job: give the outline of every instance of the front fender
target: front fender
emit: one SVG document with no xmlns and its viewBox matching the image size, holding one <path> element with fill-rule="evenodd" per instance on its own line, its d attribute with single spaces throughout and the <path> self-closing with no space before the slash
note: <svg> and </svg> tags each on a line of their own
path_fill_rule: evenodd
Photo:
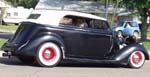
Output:
<svg viewBox="0 0 150 77">
<path fill-rule="evenodd" d="M 57 44 L 59 46 L 64 48 L 64 43 L 62 39 L 63 38 L 59 38 L 55 36 L 49 35 L 45 35 L 41 36 L 32 40 L 28 41 L 30 42 L 22 48 L 21 47 L 22 54 L 24 54 L 26 56 L 35 56 L 36 52 L 41 44 L 45 42 L 53 42 Z M 62 48 L 61 50 L 63 51 Z"/>
<path fill-rule="evenodd" d="M 131 44 L 133 45 L 129 45 L 125 47 L 118 51 L 118 53 L 116 53 L 116 55 L 112 57 L 112 60 L 124 62 L 127 62 L 130 55 L 135 51 L 139 50 L 143 52 L 145 56 L 146 60 L 149 60 L 149 55 L 147 51 L 143 46 L 144 45 L 136 44 Z"/>
</svg>

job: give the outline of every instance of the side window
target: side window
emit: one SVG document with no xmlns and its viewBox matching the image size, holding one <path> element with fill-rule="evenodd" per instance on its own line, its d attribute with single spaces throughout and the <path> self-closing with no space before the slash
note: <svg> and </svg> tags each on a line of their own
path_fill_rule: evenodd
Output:
<svg viewBox="0 0 150 77">
<path fill-rule="evenodd" d="M 75 25 L 81 28 L 87 28 L 88 26 L 87 21 L 86 23 L 86 19 L 82 18 L 77 18 L 76 20 L 76 24 Z"/>
<path fill-rule="evenodd" d="M 98 20 L 91 20 L 90 23 L 90 27 L 96 29 L 105 29 L 103 30 L 109 29 L 108 23 L 106 21 Z"/>
<path fill-rule="evenodd" d="M 12 16 L 11 15 L 11 13 L 6 13 L 6 17 Z"/>
<path fill-rule="evenodd" d="M 63 25 L 73 25 L 73 18 L 69 17 L 63 17 L 60 21 L 59 23 Z"/>
<path fill-rule="evenodd" d="M 60 21 L 59 24 L 67 26 L 73 26 L 83 28 L 88 27 L 86 20 L 86 18 L 84 18 L 76 16 L 67 16 L 63 17 Z"/>
<path fill-rule="evenodd" d="M 18 12 L 14 12 L 14 16 L 18 16 Z"/>
<path fill-rule="evenodd" d="M 130 22 L 128 22 L 125 24 L 125 28 L 130 28 L 132 26 Z"/>
</svg>

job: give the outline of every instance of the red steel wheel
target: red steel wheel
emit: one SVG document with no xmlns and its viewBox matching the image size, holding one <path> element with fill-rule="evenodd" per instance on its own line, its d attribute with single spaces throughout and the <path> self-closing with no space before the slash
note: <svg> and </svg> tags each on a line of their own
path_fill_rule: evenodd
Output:
<svg viewBox="0 0 150 77">
<path fill-rule="evenodd" d="M 47 67 L 51 67 L 56 65 L 60 62 L 61 58 L 61 51 L 59 47 L 59 46 L 56 45 L 56 44 L 50 42 L 42 44 L 37 52 L 36 57 L 37 63 L 41 66 Z"/>
<path fill-rule="evenodd" d="M 55 59 L 56 55 L 56 52 L 54 48 L 51 47 L 45 48 L 42 53 L 43 60 L 44 59 L 47 61 L 53 61 L 51 60 Z"/>
<path fill-rule="evenodd" d="M 142 67 L 145 62 L 145 54 L 144 56 L 143 52 L 139 51 L 137 51 L 133 52 L 130 56 L 129 61 L 129 67 L 134 68 L 138 68 Z"/>
</svg>

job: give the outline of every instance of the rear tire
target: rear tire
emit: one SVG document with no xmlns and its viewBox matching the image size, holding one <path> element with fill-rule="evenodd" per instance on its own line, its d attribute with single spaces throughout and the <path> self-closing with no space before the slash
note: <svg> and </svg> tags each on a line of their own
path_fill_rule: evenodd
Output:
<svg viewBox="0 0 150 77">
<path fill-rule="evenodd" d="M 37 64 L 43 67 L 52 67 L 57 65 L 60 61 L 62 56 L 61 51 L 59 47 L 60 46 L 58 46 L 55 44 L 51 42 L 47 42 L 47 43 L 42 44 L 39 48 L 36 54 L 36 58 Z"/>
<path fill-rule="evenodd" d="M 145 61 L 145 56 L 143 52 L 139 51 L 136 51 L 134 52 L 130 55 L 129 60 L 128 66 L 131 68 L 140 68 L 144 65 Z"/>
</svg>

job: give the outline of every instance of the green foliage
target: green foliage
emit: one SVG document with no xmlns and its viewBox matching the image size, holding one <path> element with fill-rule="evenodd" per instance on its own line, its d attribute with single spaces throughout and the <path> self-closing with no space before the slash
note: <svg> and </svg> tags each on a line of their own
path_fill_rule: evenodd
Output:
<svg viewBox="0 0 150 77">
<path fill-rule="evenodd" d="M 7 40 L 5 39 L 0 39 L 0 51 L 2 46 Z"/>
<path fill-rule="evenodd" d="M 1 30 L 6 31 L 16 31 L 18 27 L 19 26 L 11 25 L 0 25 L 0 32 Z"/>
<path fill-rule="evenodd" d="M 17 6 L 24 6 L 26 8 L 35 8 L 35 7 L 39 0 L 4 0 L 11 3 L 12 5 Z"/>
<path fill-rule="evenodd" d="M 146 9 L 148 11 L 149 8 L 150 10 L 150 0 L 123 0 L 124 5 L 129 9 L 132 10 L 138 10 L 138 12 L 142 14 L 143 13 L 143 9 Z"/>
<path fill-rule="evenodd" d="M 150 46 L 149 48 L 150 44 L 150 41 L 146 41 L 144 42 L 143 43 L 144 47 L 149 51 L 150 51 Z"/>
<path fill-rule="evenodd" d="M 150 37 L 150 32 L 148 30 L 147 33 L 147 37 Z"/>
</svg>

